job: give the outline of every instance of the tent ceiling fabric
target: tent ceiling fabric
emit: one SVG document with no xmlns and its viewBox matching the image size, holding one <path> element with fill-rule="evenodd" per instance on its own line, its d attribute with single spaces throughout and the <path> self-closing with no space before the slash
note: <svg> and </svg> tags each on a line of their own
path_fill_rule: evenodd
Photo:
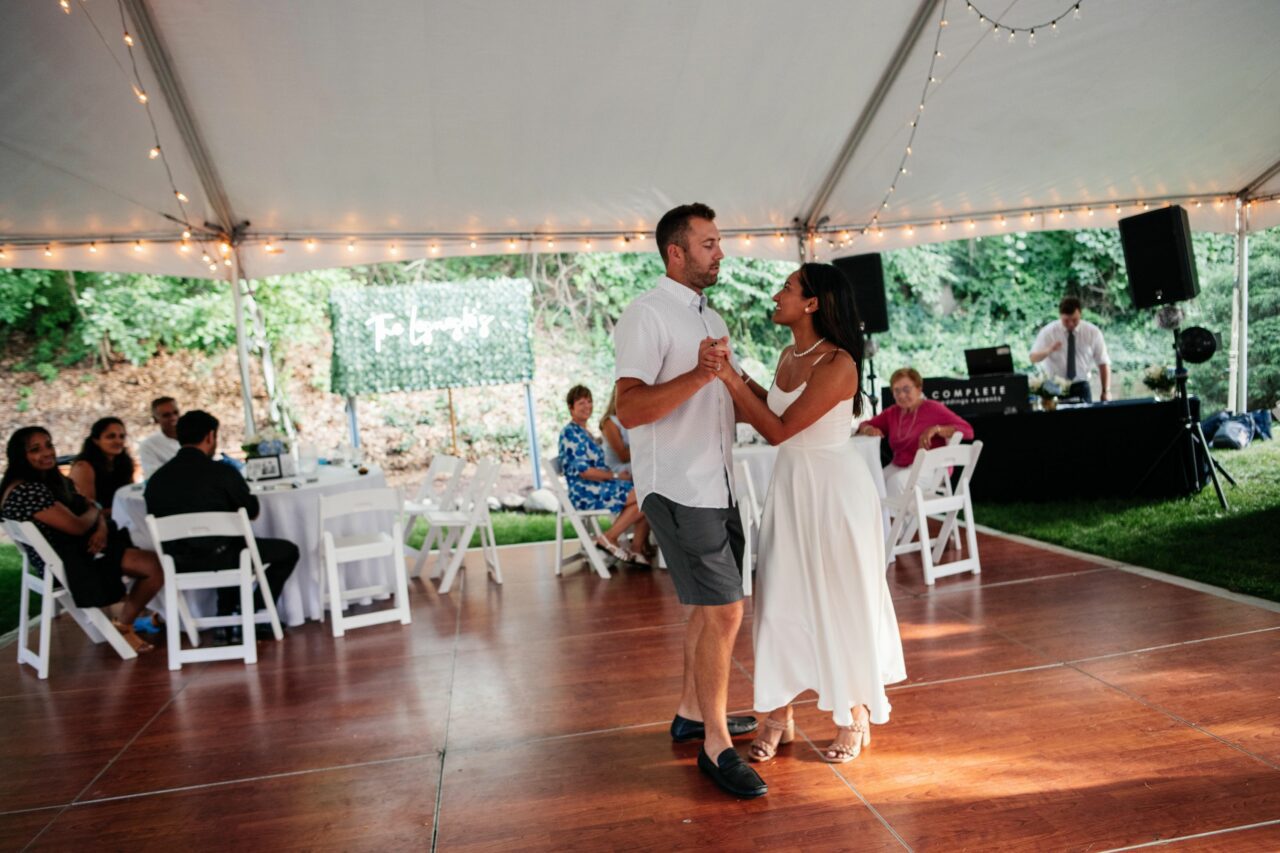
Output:
<svg viewBox="0 0 1280 853">
<path fill-rule="evenodd" d="M 396 0 L 352 4 L 334 0 L 171 0 L 148 5 L 236 216 L 252 223 L 240 256 L 250 276 L 442 254 L 528 248 L 582 249 L 591 233 L 593 249 L 653 248 L 652 240 L 622 244 L 617 232 L 647 233 L 668 206 L 697 198 L 717 208 L 722 229 L 757 231 L 750 247 L 741 236 L 726 241 L 729 252 L 795 259 L 796 238 L 772 236 L 806 213 L 920 3 L 756 0 L 430 3 Z M 1280 160 L 1280 4 L 1270 0 L 1084 0 L 1082 20 L 1067 19 L 1031 46 L 994 40 L 958 0 L 948 0 L 936 76 L 904 176 L 880 222 L 887 228 L 818 254 L 870 251 L 1003 230 L 1115 225 L 1110 206 L 1056 216 L 1052 207 L 1202 197 L 1192 223 L 1199 229 L 1234 231 L 1234 195 Z M 7 10 L 0 46 L 0 245 L 8 265 L 211 275 L 198 254 L 177 252 L 180 213 L 161 164 L 147 159 L 152 129 L 132 94 L 116 3 L 84 0 L 65 16 L 53 0 L 28 0 Z M 833 226 L 868 223 L 897 169 L 924 82 L 943 5 L 940 1 L 833 190 L 824 211 Z M 196 225 L 214 218 L 145 55 L 135 50 L 161 140 Z M 1064 12 L 1066 0 L 997 0 L 989 11 L 1011 27 L 1035 24 Z M 1280 224 L 1280 201 L 1259 201 L 1250 212 L 1251 228 Z M 1280 193 L 1280 176 L 1271 176 L 1253 195 Z M 295 240 L 319 238 L 312 252 Z M 100 241 L 96 255 L 77 242 Z M 264 253 L 267 238 L 284 251 Z"/>
</svg>

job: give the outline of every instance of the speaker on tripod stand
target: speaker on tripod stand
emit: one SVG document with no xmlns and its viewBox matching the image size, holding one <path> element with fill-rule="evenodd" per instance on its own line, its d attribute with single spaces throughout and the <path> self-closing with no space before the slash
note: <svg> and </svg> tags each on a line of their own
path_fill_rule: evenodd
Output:
<svg viewBox="0 0 1280 853">
<path fill-rule="evenodd" d="M 1192 417 L 1187 387 L 1186 363 L 1203 363 L 1213 356 L 1218 341 L 1210 330 L 1199 327 L 1181 328 L 1183 315 L 1176 302 L 1194 298 L 1200 291 L 1187 213 L 1182 207 L 1174 205 L 1120 220 L 1119 225 L 1131 297 L 1138 308 L 1163 306 L 1158 316 L 1159 326 L 1172 330 L 1174 336 L 1176 401 L 1180 408 L 1181 428 L 1134 488 L 1137 493 L 1170 453 L 1178 452 L 1182 457 L 1195 493 L 1203 487 L 1201 459 L 1208 459 L 1208 472 L 1221 506 L 1227 510 L 1228 504 L 1217 476 L 1219 472 L 1234 486 L 1235 480 L 1210 453 L 1199 421 Z"/>
<path fill-rule="evenodd" d="M 877 349 L 872 336 L 889 330 L 882 258 L 878 252 L 834 259 L 833 264 L 842 271 L 853 287 L 855 303 L 861 320 L 866 341 L 866 352 L 867 370 L 866 387 L 860 390 L 869 398 L 873 413 L 878 413 L 879 404 L 874 365 L 874 355 Z"/>
</svg>

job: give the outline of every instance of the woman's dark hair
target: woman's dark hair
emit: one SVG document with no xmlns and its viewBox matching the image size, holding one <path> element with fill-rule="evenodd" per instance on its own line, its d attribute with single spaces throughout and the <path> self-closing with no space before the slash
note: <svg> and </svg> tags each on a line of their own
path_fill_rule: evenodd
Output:
<svg viewBox="0 0 1280 853">
<path fill-rule="evenodd" d="M 858 390 L 853 399 L 854 416 L 862 414 L 862 366 L 864 355 L 864 340 L 861 321 L 855 303 L 853 287 L 841 270 L 831 264 L 805 263 L 800 268 L 800 279 L 803 295 L 807 298 L 818 298 L 818 308 L 814 315 L 814 328 L 818 334 L 845 351 L 853 358 L 858 374 Z"/>
<path fill-rule="evenodd" d="M 579 384 L 572 387 L 568 392 L 566 398 L 567 406 L 571 411 L 576 401 L 583 398 L 592 398 L 592 393 L 586 386 Z"/>
<path fill-rule="evenodd" d="M 100 447 L 96 444 L 108 427 L 115 425 L 124 427 L 123 421 L 115 417 L 104 417 L 94 422 L 75 461 L 84 461 L 92 466 L 95 476 L 95 489 L 99 494 L 85 497 L 101 501 L 99 497 L 113 494 L 118 488 L 132 483 L 136 464 L 125 448 L 115 460 L 109 460 Z"/>
<path fill-rule="evenodd" d="M 45 484 L 59 501 L 67 505 L 71 504 L 71 493 L 66 480 L 56 466 L 48 472 L 40 472 L 31 465 L 27 458 L 26 446 L 33 436 L 41 434 L 51 438 L 49 431 L 41 426 L 31 426 L 18 429 L 9 438 L 6 448 L 6 468 L 3 476 L 0 480 L 0 496 L 4 495 L 14 482 L 32 482 Z"/>
</svg>

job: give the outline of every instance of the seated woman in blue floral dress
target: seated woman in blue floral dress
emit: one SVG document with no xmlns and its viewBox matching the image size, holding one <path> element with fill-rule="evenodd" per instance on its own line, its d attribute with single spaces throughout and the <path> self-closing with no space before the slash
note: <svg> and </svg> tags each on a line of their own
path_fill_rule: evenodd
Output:
<svg viewBox="0 0 1280 853">
<path fill-rule="evenodd" d="M 618 544 L 622 534 L 635 524 L 636 530 L 633 538 L 636 543 L 647 542 L 648 525 L 636 502 L 630 471 L 615 472 L 606 465 L 603 447 L 585 428 L 593 413 L 593 400 L 590 390 L 578 384 L 568 392 L 567 401 L 572 421 L 561 431 L 558 449 L 561 466 L 567 483 L 570 501 L 577 510 L 607 510 L 618 513 L 608 532 L 596 539 L 596 544 L 620 560 L 644 563 L 649 562 L 642 555 L 630 553 Z"/>
</svg>

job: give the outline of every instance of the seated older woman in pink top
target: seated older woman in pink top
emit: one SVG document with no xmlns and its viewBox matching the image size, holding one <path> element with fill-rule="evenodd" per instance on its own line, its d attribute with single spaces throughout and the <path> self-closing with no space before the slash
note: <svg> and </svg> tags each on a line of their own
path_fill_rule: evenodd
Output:
<svg viewBox="0 0 1280 853">
<path fill-rule="evenodd" d="M 894 372 L 889 381 L 895 401 L 894 405 L 860 425 L 858 434 L 874 436 L 887 436 L 893 455 L 892 463 L 884 470 L 887 495 L 899 494 L 905 487 L 917 450 L 923 448 L 928 449 L 945 445 L 957 431 L 971 441 L 974 435 L 971 425 L 944 405 L 924 398 L 922 377 L 914 368 L 905 367 Z"/>
</svg>

